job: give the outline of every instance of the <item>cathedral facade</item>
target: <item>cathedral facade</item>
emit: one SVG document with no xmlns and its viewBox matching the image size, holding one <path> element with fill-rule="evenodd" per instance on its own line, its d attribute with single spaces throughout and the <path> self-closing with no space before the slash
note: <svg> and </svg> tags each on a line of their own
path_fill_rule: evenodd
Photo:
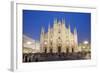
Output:
<svg viewBox="0 0 100 73">
<path fill-rule="evenodd" d="M 73 34 L 71 31 L 70 26 L 70 24 L 67 28 L 66 25 L 65 20 L 57 21 L 57 19 L 55 19 L 53 24 L 53 28 L 52 26 L 51 28 L 49 24 L 48 29 L 48 33 L 47 31 L 46 33 L 44 28 L 41 29 L 40 42 L 40 52 L 43 53 L 67 53 L 78 52 L 78 42 L 77 31 L 75 27 Z"/>
</svg>

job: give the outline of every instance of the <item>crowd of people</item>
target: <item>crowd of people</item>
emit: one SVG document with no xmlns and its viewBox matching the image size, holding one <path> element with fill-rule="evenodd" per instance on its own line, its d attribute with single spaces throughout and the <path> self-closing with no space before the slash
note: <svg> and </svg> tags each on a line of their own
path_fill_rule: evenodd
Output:
<svg viewBox="0 0 100 73">
<path fill-rule="evenodd" d="M 25 53 L 23 55 L 23 62 L 36 62 L 49 61 L 57 61 L 70 60 L 79 60 L 90 59 L 91 57 L 91 53 L 89 52 L 79 52 L 77 53 L 27 53 L 29 54 Z"/>
</svg>

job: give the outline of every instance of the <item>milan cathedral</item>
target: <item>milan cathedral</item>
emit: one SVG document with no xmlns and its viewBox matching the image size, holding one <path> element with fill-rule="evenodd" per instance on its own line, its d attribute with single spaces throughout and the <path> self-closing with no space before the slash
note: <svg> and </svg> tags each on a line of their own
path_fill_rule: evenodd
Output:
<svg viewBox="0 0 100 73">
<path fill-rule="evenodd" d="M 53 25 L 53 26 L 52 28 L 49 24 L 48 28 L 48 32 L 45 32 L 45 30 L 42 26 L 40 40 L 40 52 L 42 53 L 46 52 L 44 53 L 69 53 L 78 52 L 78 43 L 77 30 L 78 29 L 74 28 L 74 32 L 72 34 L 70 26 L 70 24 L 67 28 L 66 25 L 65 20 L 63 19 L 60 21 L 59 21 L 56 19 L 55 18 Z"/>
</svg>

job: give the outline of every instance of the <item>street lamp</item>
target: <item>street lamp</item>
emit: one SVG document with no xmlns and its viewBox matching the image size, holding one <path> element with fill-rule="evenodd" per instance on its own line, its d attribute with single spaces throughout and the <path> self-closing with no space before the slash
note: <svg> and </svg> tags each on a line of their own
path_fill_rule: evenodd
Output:
<svg viewBox="0 0 100 73">
<path fill-rule="evenodd" d="M 83 47 L 82 47 L 85 53 L 86 52 L 87 52 L 89 44 L 89 42 L 88 41 L 84 41 L 83 43 Z"/>
<path fill-rule="evenodd" d="M 88 44 L 88 41 L 84 41 L 83 44 Z"/>
<path fill-rule="evenodd" d="M 29 45 L 33 43 L 29 41 L 25 43 Z"/>
</svg>

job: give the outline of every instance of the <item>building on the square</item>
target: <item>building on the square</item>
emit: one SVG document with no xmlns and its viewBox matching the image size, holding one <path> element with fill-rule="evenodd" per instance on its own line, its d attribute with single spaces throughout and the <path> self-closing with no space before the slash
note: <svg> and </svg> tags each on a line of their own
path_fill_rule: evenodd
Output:
<svg viewBox="0 0 100 73">
<path fill-rule="evenodd" d="M 91 47 L 89 42 L 87 41 L 85 41 L 79 44 L 79 49 L 81 49 L 81 52 L 91 52 Z"/>
<path fill-rule="evenodd" d="M 23 51 L 21 52 L 26 53 L 36 53 L 40 51 L 40 45 L 39 41 L 34 40 L 29 37 L 25 35 L 23 35 Z"/>
<path fill-rule="evenodd" d="M 52 28 L 49 24 L 48 28 L 48 32 L 45 32 L 45 30 L 42 26 L 40 40 L 40 52 L 43 53 L 43 52 L 48 53 L 67 53 L 78 52 L 78 40 L 76 27 L 74 30 L 74 33 L 71 32 L 70 25 L 69 25 L 67 29 L 66 24 L 64 19 L 61 21 L 57 21 L 57 18 L 56 20 L 55 18 L 54 23 Z"/>
</svg>

